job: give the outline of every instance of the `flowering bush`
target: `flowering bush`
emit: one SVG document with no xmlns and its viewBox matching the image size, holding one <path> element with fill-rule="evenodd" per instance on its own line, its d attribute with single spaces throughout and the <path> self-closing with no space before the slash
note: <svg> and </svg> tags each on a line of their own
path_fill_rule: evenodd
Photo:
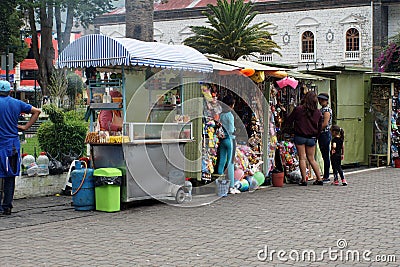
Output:
<svg viewBox="0 0 400 267">
<path fill-rule="evenodd" d="M 379 72 L 400 72 L 400 43 L 398 39 L 399 39 L 397 36 L 394 40 L 389 43 L 387 47 L 386 46 L 377 59 L 376 62 L 375 70 Z M 400 37 L 400 33 L 399 36 Z"/>
</svg>

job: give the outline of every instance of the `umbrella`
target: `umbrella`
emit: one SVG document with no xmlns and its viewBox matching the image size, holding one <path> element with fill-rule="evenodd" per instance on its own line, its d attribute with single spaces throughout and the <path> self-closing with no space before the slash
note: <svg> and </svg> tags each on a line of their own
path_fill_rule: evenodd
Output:
<svg viewBox="0 0 400 267">
<path fill-rule="evenodd" d="M 282 88 L 288 85 L 295 89 L 297 87 L 298 83 L 299 82 L 295 79 L 291 77 L 286 77 L 282 79 L 277 81 L 278 86 L 281 88 Z"/>
</svg>

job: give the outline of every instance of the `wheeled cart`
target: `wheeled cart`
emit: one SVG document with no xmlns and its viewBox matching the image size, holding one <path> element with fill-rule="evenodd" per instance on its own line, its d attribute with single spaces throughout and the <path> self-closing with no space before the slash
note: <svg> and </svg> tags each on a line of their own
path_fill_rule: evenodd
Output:
<svg viewBox="0 0 400 267">
<path fill-rule="evenodd" d="M 185 166 L 184 147 L 186 143 L 192 141 L 191 134 L 191 124 L 171 123 L 124 123 L 125 136 L 130 138 L 119 144 L 91 144 L 91 153 L 94 169 L 110 167 L 122 169 L 121 202 L 128 202 L 152 198 L 159 199 L 169 199 L 174 198 L 177 203 L 183 203 L 185 195 L 183 186 L 185 179 L 184 164 Z"/>
</svg>

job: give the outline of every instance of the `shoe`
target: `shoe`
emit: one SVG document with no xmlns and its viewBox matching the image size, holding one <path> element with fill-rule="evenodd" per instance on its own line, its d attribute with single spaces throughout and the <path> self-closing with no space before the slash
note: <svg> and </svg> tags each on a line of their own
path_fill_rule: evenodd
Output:
<svg viewBox="0 0 400 267">
<path fill-rule="evenodd" d="M 4 209 L 5 210 L 1 213 L 4 215 L 11 215 L 11 208 L 8 208 Z"/>
<path fill-rule="evenodd" d="M 344 179 L 342 179 L 342 186 L 347 186 L 347 181 Z"/>
<path fill-rule="evenodd" d="M 301 182 L 297 185 L 302 186 L 306 186 L 309 184 L 305 181 Z"/>
<path fill-rule="evenodd" d="M 235 188 L 234 187 L 235 193 L 236 194 L 240 194 L 241 192 L 239 189 Z"/>
<path fill-rule="evenodd" d="M 229 188 L 229 194 L 236 194 L 236 190 L 238 189 L 234 188 Z"/>
<path fill-rule="evenodd" d="M 338 180 L 334 180 L 333 185 L 337 185 L 335 186 L 339 185 L 339 181 Z"/>
<path fill-rule="evenodd" d="M 313 185 L 321 185 L 322 186 L 324 184 L 322 180 L 317 180 L 313 182 Z"/>
<path fill-rule="evenodd" d="M 323 180 L 323 183 L 329 183 L 330 181 L 330 179 L 328 178 L 323 178 L 322 182 Z"/>
</svg>

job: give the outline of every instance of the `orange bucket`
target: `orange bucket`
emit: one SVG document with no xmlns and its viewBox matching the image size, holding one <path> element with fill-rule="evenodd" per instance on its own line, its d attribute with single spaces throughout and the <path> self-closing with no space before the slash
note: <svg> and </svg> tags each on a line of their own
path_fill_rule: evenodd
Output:
<svg viewBox="0 0 400 267">
<path fill-rule="evenodd" d="M 272 173 L 272 185 L 275 187 L 282 187 L 284 183 L 284 172 L 280 172 L 278 173 Z"/>
<path fill-rule="evenodd" d="M 395 168 L 400 168 L 400 158 L 394 160 Z"/>
</svg>

